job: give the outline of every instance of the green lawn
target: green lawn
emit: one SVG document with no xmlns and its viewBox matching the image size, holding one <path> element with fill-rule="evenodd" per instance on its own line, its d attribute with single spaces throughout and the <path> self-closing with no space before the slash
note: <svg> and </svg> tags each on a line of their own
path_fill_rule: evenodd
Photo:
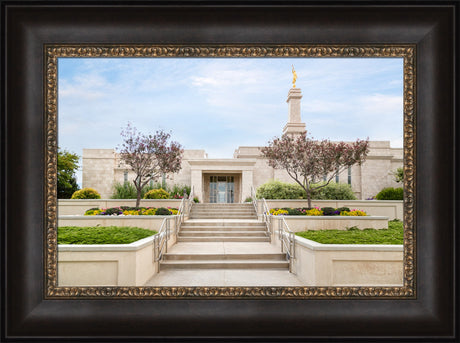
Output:
<svg viewBox="0 0 460 343">
<path fill-rule="evenodd" d="M 393 221 L 389 221 L 389 228 L 377 230 L 373 229 L 368 229 L 360 230 L 356 228 L 351 228 L 347 230 L 322 230 L 316 231 L 312 230 L 295 233 L 299 236 L 319 243 L 328 244 L 403 244 L 403 222 L 395 220 Z"/>
<path fill-rule="evenodd" d="M 68 226 L 64 227 L 58 227 L 58 244 L 128 244 L 153 235 L 158 232 L 136 227 L 120 227 L 116 226 L 102 227 L 97 226 L 95 227 L 83 227 Z"/>
</svg>

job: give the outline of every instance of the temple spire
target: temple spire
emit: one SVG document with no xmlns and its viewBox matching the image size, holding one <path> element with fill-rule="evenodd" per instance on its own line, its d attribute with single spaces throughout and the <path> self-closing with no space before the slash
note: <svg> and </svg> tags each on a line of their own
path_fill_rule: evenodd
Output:
<svg viewBox="0 0 460 343">
<path fill-rule="evenodd" d="M 301 120 L 301 97 L 302 99 L 301 89 L 297 88 L 295 84 L 297 79 L 297 74 L 292 64 L 292 75 L 293 73 L 292 87 L 289 91 L 287 99 L 288 107 L 288 121 L 283 130 L 283 134 L 297 135 L 306 131 L 306 125 Z"/>
</svg>

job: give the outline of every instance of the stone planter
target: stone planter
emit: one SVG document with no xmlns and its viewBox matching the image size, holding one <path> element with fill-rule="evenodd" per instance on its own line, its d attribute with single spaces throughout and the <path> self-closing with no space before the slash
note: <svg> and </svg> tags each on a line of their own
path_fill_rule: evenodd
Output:
<svg viewBox="0 0 460 343">
<path fill-rule="evenodd" d="M 58 199 L 58 215 L 83 215 L 87 209 L 98 207 L 101 208 L 106 208 L 122 206 L 129 206 L 134 207 L 136 203 L 136 199 Z M 181 199 L 142 199 L 139 206 L 150 207 L 168 207 L 179 208 L 181 201 Z"/>
<path fill-rule="evenodd" d="M 310 230 L 330 230 L 334 229 L 341 230 L 346 230 L 347 228 L 356 227 L 362 230 L 366 228 L 380 229 L 384 229 L 388 228 L 388 217 L 380 216 L 364 216 L 360 217 L 348 216 L 272 216 L 274 229 L 277 229 L 277 221 L 283 217 L 288 225 L 290 230 L 294 232 L 298 232 Z"/>
<path fill-rule="evenodd" d="M 403 210 L 404 202 L 395 200 L 385 200 L 381 201 L 377 200 L 312 200 L 312 206 L 323 207 L 334 207 L 332 208 L 348 207 L 352 209 L 356 208 L 364 211 L 371 216 L 387 216 L 390 220 L 395 219 L 403 220 Z M 275 208 L 281 208 L 285 207 L 290 208 L 306 207 L 307 203 L 306 200 L 266 200 L 267 204 L 270 209 Z M 262 202 L 259 200 L 259 211 L 262 211 Z"/>
<path fill-rule="evenodd" d="M 63 215 L 58 217 L 58 226 L 75 226 L 79 227 L 92 226 L 123 226 L 138 227 L 146 229 L 158 231 L 159 230 L 164 218 L 178 217 L 173 215 L 169 216 L 163 216 L 159 215 L 151 216 L 94 216 L 72 215 Z M 175 221 L 170 221 L 171 229 L 174 229 L 174 225 Z"/>
</svg>

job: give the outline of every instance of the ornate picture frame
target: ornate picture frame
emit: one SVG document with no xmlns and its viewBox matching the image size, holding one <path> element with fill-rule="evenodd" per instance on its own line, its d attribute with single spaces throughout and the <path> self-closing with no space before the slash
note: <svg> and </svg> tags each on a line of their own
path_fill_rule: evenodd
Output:
<svg viewBox="0 0 460 343">
<path fill-rule="evenodd" d="M 454 232 L 455 168 L 454 162 L 455 112 L 455 37 L 458 27 L 454 19 L 457 5 L 448 3 L 418 6 L 408 2 L 396 5 L 380 2 L 372 6 L 328 3 L 316 4 L 308 3 L 284 4 L 272 2 L 263 5 L 213 2 L 181 3 L 142 2 L 134 6 L 123 4 L 108 4 L 93 6 L 89 3 L 73 4 L 20 4 L 13 1 L 2 1 L 3 28 L 2 83 L 2 195 L 2 260 L 4 267 L 2 297 L 4 308 L 2 339 L 150 340 L 295 340 L 399 340 L 423 339 L 453 341 L 458 337 L 455 320 L 455 236 Z M 56 128 L 55 59 L 62 54 L 90 55 L 113 54 L 201 54 L 201 47 L 215 47 L 209 53 L 267 54 L 263 47 L 287 47 L 282 53 L 297 53 L 309 50 L 311 54 L 403 54 L 408 63 L 405 73 L 405 171 L 409 176 L 406 181 L 404 287 L 304 288 L 298 294 L 295 288 L 180 288 L 57 287 L 56 282 Z"/>
<path fill-rule="evenodd" d="M 370 46 L 363 45 L 358 47 L 326 45 L 263 45 L 259 46 L 243 45 L 218 46 L 208 45 L 195 46 L 185 45 L 170 46 L 128 45 L 102 46 L 51 46 L 47 45 L 45 65 L 47 78 L 45 95 L 47 131 L 46 173 L 47 177 L 47 230 L 46 269 L 47 297 L 133 297 L 164 298 L 221 298 L 312 298 L 316 297 L 337 298 L 412 298 L 416 298 L 415 267 L 415 176 L 415 154 L 416 127 L 415 123 L 416 109 L 415 97 L 416 75 L 415 68 L 416 54 L 414 45 L 400 46 L 396 45 Z M 346 287 L 228 287 L 186 287 L 178 285 L 173 287 L 120 287 L 95 286 L 91 287 L 59 287 L 57 281 L 57 214 L 56 193 L 57 175 L 56 171 L 57 141 L 58 58 L 79 58 L 77 57 L 160 58 L 170 57 L 193 58 L 217 58 L 221 57 L 246 58 L 296 57 L 301 58 L 344 58 L 348 57 L 363 58 L 403 58 L 404 100 L 404 156 L 405 174 L 404 187 L 405 191 L 404 212 L 404 266 L 403 287 L 376 286 Z"/>
</svg>

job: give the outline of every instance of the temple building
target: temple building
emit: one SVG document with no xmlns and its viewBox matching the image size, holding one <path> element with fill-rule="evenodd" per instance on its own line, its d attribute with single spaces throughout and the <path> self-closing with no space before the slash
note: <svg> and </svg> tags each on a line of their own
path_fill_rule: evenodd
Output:
<svg viewBox="0 0 460 343">
<path fill-rule="evenodd" d="M 256 188 L 272 179 L 292 183 L 296 182 L 283 170 L 275 169 L 269 166 L 267 161 L 261 154 L 259 146 L 240 146 L 235 150 L 233 158 L 221 159 L 208 158 L 205 150 L 185 150 L 182 161 L 182 168 L 178 173 L 167 175 L 167 184 L 191 185 L 194 189 L 194 195 L 198 197 L 201 202 L 222 203 L 233 203 L 242 202 L 251 195 L 251 187 Z M 392 174 L 397 168 L 403 166 L 403 148 L 392 148 L 389 141 L 370 141 L 370 150 L 365 162 L 361 165 L 356 165 L 335 176 L 334 181 L 350 184 L 354 193 L 358 199 L 366 199 L 376 195 L 383 187 L 398 187 Z M 82 163 L 83 169 L 82 178 L 82 186 L 95 188 L 100 194 L 103 199 L 112 197 L 114 183 L 121 183 L 133 180 L 135 176 L 128 166 L 124 165 L 114 149 L 83 149 Z M 293 86 L 289 91 L 287 98 L 288 108 L 288 120 L 281 133 L 295 135 L 305 131 L 306 126 L 301 119 L 301 90 L 295 87 L 295 81 Z"/>
</svg>

